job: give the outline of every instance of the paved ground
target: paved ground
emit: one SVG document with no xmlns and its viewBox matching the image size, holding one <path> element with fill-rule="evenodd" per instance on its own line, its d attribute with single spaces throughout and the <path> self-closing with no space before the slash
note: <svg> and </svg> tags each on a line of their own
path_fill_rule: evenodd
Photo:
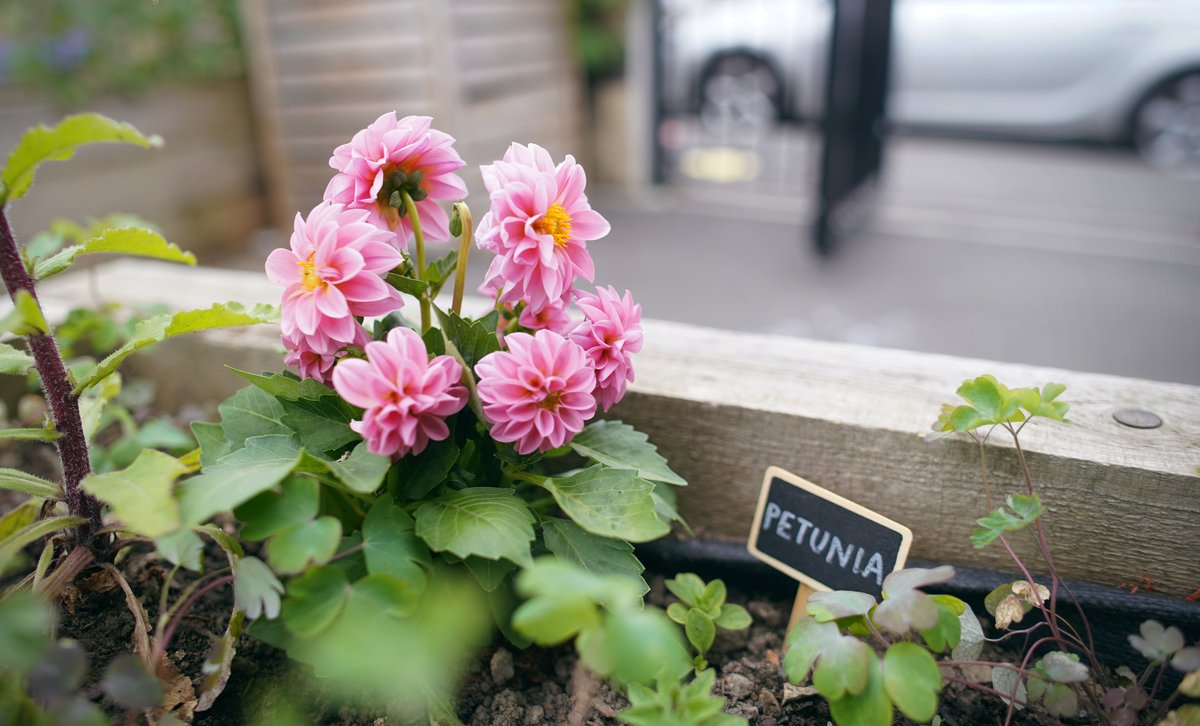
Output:
<svg viewBox="0 0 1200 726">
<path fill-rule="evenodd" d="M 612 235 L 592 246 L 600 281 L 633 290 L 648 316 L 707 325 L 1200 384 L 1200 182 L 1169 178 L 1146 168 L 1132 155 L 1113 150 L 923 139 L 900 139 L 893 144 L 877 210 L 860 235 L 828 261 L 811 254 L 806 232 L 810 203 L 804 196 L 806 166 L 813 156 L 803 137 L 785 143 L 797 163 L 787 172 L 777 148 L 765 147 L 763 170 L 774 164 L 776 176 L 741 185 L 693 182 L 646 193 L 596 189 L 592 204 L 611 220 Z M 476 256 L 472 265 L 476 281 L 487 263 Z"/>
</svg>

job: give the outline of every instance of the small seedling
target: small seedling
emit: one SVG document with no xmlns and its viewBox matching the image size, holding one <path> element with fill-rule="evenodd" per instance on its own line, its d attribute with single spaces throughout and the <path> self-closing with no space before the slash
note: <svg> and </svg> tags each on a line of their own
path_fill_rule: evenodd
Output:
<svg viewBox="0 0 1200 726">
<path fill-rule="evenodd" d="M 726 602 L 727 589 L 722 580 L 714 580 L 707 584 L 695 574 L 684 573 L 666 582 L 667 589 L 682 602 L 668 605 L 667 613 L 670 618 L 684 627 L 687 638 L 695 651 L 694 665 L 698 671 L 707 668 L 705 656 L 714 641 L 717 628 L 728 630 L 743 630 L 753 622 L 748 612 L 740 605 Z"/>
</svg>

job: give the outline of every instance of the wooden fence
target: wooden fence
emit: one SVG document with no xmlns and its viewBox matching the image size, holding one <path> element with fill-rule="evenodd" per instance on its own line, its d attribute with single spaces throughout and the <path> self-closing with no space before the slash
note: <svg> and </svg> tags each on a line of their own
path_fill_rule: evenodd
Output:
<svg viewBox="0 0 1200 726">
<path fill-rule="evenodd" d="M 558 155 L 578 150 L 582 122 L 580 81 L 570 50 L 563 2 L 554 0 L 243 0 L 242 12 L 271 207 L 275 223 L 288 227 L 296 211 L 306 213 L 319 199 L 332 172 L 328 165 L 332 150 L 385 111 L 434 117 L 436 127 L 456 137 L 458 150 L 470 166 L 464 175 L 471 190 L 482 192 L 477 166 L 500 157 L 510 141 L 537 142 Z"/>
</svg>

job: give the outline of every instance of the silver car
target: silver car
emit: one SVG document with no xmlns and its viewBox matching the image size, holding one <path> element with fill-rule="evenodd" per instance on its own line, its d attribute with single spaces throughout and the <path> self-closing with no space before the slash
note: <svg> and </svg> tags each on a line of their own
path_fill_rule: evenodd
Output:
<svg viewBox="0 0 1200 726">
<path fill-rule="evenodd" d="M 1200 169 L 1200 0 L 895 0 L 889 117 L 897 125 L 1048 140 L 1082 140 L 1133 144 L 1150 163 L 1165 168 Z M 831 0 L 665 0 L 665 48 L 666 92 L 676 107 L 697 111 L 708 128 L 756 130 L 782 119 L 810 120 L 820 116 L 832 9 Z"/>
</svg>

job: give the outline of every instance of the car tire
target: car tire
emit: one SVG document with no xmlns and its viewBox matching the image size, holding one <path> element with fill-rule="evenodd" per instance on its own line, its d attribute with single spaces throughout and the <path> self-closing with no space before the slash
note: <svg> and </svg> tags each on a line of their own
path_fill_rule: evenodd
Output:
<svg viewBox="0 0 1200 726">
<path fill-rule="evenodd" d="M 1200 68 L 1174 77 L 1160 84 L 1141 101 L 1134 112 L 1132 126 L 1132 140 L 1139 154 L 1149 165 L 1171 173 L 1189 177 L 1200 177 Z"/>
<path fill-rule="evenodd" d="M 777 124 L 781 117 L 781 82 L 774 69 L 763 60 L 747 54 L 726 54 L 711 60 L 701 78 L 699 89 L 699 114 L 702 125 L 710 132 L 725 134 L 748 134 L 755 137 L 760 136 Z"/>
</svg>

